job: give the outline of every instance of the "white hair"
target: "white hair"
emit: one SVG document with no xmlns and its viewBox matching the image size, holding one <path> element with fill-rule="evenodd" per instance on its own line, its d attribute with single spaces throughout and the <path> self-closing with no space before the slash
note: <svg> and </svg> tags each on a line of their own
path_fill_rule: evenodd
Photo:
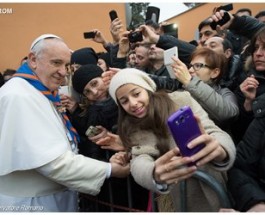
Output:
<svg viewBox="0 0 265 215">
<path fill-rule="evenodd" d="M 35 39 L 31 45 L 30 50 L 30 52 L 34 53 L 36 56 L 41 55 L 39 54 L 43 51 L 45 44 L 45 40 L 52 39 L 63 41 L 62 38 L 59 37 L 55 35 L 51 34 L 44 34 Z"/>
</svg>

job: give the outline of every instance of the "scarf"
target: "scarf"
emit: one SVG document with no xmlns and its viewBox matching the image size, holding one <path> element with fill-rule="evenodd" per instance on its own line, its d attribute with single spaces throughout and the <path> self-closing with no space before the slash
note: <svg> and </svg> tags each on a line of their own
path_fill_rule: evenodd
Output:
<svg viewBox="0 0 265 215">
<path fill-rule="evenodd" d="M 48 99 L 54 104 L 58 111 L 62 106 L 58 92 L 58 90 L 51 92 L 48 88 L 43 85 L 36 75 L 30 68 L 27 63 L 24 63 L 17 71 L 13 76 L 14 77 L 19 77 L 25 79 L 30 84 L 38 90 Z M 61 114 L 63 122 L 70 134 L 72 139 L 76 145 L 79 141 L 79 136 L 77 132 L 73 126 L 72 125 L 68 117 L 65 112 L 57 111 Z"/>
</svg>

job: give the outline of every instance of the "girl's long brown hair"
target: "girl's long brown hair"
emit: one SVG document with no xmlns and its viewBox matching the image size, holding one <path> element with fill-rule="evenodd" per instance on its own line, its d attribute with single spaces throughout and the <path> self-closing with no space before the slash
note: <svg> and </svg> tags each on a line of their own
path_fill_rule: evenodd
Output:
<svg viewBox="0 0 265 215">
<path fill-rule="evenodd" d="M 118 104 L 119 108 L 118 131 L 118 133 L 126 149 L 129 150 L 136 143 L 132 143 L 130 139 L 131 134 L 144 130 L 153 132 L 157 137 L 159 141 L 157 146 L 161 154 L 163 154 L 169 150 L 168 137 L 169 139 L 169 133 L 167 125 L 167 120 L 170 115 L 176 110 L 176 104 L 171 100 L 169 96 L 165 91 L 161 91 L 153 92 L 148 91 L 149 99 L 149 103 L 148 107 L 147 116 L 141 119 L 134 117 L 130 115 L 124 110 L 120 104 Z"/>
</svg>

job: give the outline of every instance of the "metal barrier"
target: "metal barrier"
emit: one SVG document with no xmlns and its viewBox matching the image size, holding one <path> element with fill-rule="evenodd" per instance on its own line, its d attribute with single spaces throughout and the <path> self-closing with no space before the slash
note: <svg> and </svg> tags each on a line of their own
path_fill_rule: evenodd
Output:
<svg viewBox="0 0 265 215">
<path fill-rule="evenodd" d="M 214 177 L 203 171 L 199 170 L 197 170 L 193 175 L 192 177 L 197 179 L 203 182 L 211 188 L 217 195 L 222 208 L 230 208 L 232 207 L 231 200 L 228 194 L 222 184 L 217 181 Z M 179 182 L 179 186 L 180 196 L 179 201 L 180 199 L 180 212 L 188 212 L 187 209 L 187 203 L 186 198 L 187 200 L 186 193 L 187 187 L 186 180 L 182 180 L 184 181 Z M 157 206 L 155 198 L 155 194 L 153 192 L 152 198 L 153 212 L 157 212 Z"/>
<path fill-rule="evenodd" d="M 122 191 L 113 189 L 111 181 L 108 180 L 107 183 L 108 194 L 106 199 L 105 201 L 100 199 L 96 196 L 92 196 L 88 194 L 80 193 L 78 197 L 83 199 L 82 203 L 84 204 L 79 204 L 79 212 L 131 212 L 146 212 L 148 202 L 146 202 L 146 208 L 144 208 L 140 209 L 136 207 L 135 202 L 138 199 L 133 199 L 133 190 L 135 187 L 133 186 L 135 182 L 133 184 L 132 180 L 134 180 L 130 177 L 124 178 L 126 182 L 126 187 L 127 195 L 125 198 L 127 197 L 127 204 L 125 205 L 120 205 L 116 203 L 115 202 L 114 196 L 114 192 L 120 193 Z M 106 211 L 99 210 L 100 206 L 104 206 L 106 209 Z M 88 207 L 89 203 L 93 205 L 93 209 L 92 210 Z M 143 196 L 138 196 L 139 199 Z M 146 190 L 146 191 L 148 195 L 148 191 Z"/>
<path fill-rule="evenodd" d="M 200 170 L 197 170 L 193 175 L 192 177 L 197 179 L 203 182 L 209 186 L 217 195 L 218 196 L 221 207 L 227 208 L 231 208 L 231 202 L 229 197 L 225 189 L 222 185 L 222 184 L 217 181 L 214 177 Z M 186 180 L 184 180 L 179 183 L 180 189 L 180 208 L 181 212 L 187 212 L 186 193 L 187 186 L 186 184 Z"/>
<path fill-rule="evenodd" d="M 199 170 L 197 170 L 193 175 L 192 177 L 198 180 L 203 182 L 211 188 L 217 195 L 222 208 L 231 208 L 232 205 L 228 194 L 222 184 L 217 181 L 214 177 L 203 171 Z M 81 194 L 81 196 L 91 201 L 95 204 L 100 204 L 105 205 L 110 207 L 110 211 L 114 211 L 116 209 L 121 209 L 125 211 L 132 212 L 146 212 L 132 207 L 135 205 L 133 203 L 134 201 L 131 195 L 132 186 L 131 185 L 131 178 L 128 177 L 127 180 L 128 202 L 128 206 L 122 206 L 113 204 L 112 199 L 112 194 L 113 190 L 111 188 L 110 197 L 109 195 L 110 202 L 105 202 L 97 200 L 96 198 L 85 194 Z M 187 187 L 186 180 L 182 180 L 184 181 L 179 182 L 180 198 L 179 197 L 180 203 L 180 212 L 187 212 L 187 203 L 186 198 L 187 200 L 186 193 Z M 157 203 L 155 199 L 156 198 L 156 194 L 152 192 L 151 195 L 152 212 L 158 212 L 157 205 Z M 95 211 L 93 212 L 97 212 L 99 211 Z"/>
</svg>

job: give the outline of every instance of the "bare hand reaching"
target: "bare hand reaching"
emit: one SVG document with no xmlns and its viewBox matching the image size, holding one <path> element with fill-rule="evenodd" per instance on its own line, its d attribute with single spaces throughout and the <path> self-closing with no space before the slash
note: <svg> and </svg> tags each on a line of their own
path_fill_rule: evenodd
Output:
<svg viewBox="0 0 265 215">
<path fill-rule="evenodd" d="M 106 149 L 116 151 L 121 151 L 125 150 L 124 146 L 123 146 L 121 141 L 118 135 L 114 134 L 110 132 L 107 132 L 106 136 L 98 140 L 96 143 L 98 145 L 103 149 Z"/>
</svg>

